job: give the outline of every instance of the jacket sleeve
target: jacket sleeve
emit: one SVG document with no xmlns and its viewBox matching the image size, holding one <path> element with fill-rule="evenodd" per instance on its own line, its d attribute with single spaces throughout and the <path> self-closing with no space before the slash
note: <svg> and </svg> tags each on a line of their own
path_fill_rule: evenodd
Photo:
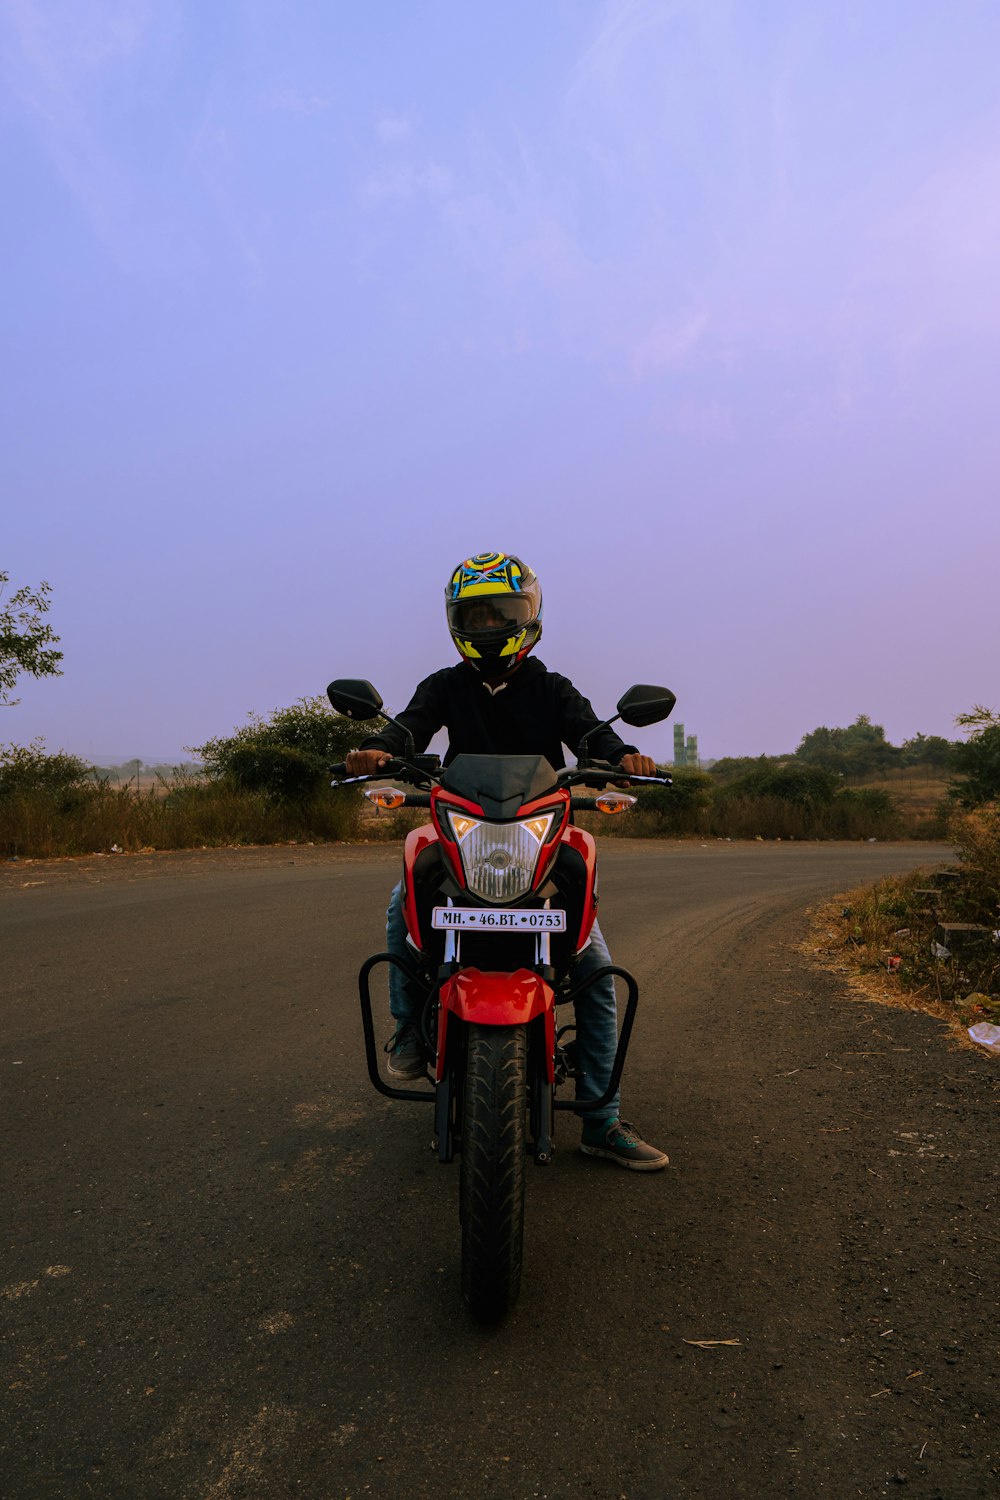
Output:
<svg viewBox="0 0 1000 1500">
<path fill-rule="evenodd" d="M 561 738 L 575 756 L 580 756 L 580 741 L 585 734 L 600 722 L 591 704 L 568 679 L 558 674 L 551 674 L 555 680 L 559 701 Z M 591 736 L 586 747 L 587 758 L 604 760 L 617 765 L 626 753 L 638 753 L 637 747 L 624 742 L 613 728 L 608 727 Z"/>
<path fill-rule="evenodd" d="M 433 674 L 418 685 L 407 707 L 396 716 L 398 723 L 410 731 L 413 737 L 415 754 L 422 753 L 433 736 L 444 724 L 444 699 L 438 679 L 441 674 Z M 379 733 L 364 740 L 359 749 L 383 749 L 393 756 L 401 755 L 406 744 L 402 729 L 390 724 Z"/>
</svg>

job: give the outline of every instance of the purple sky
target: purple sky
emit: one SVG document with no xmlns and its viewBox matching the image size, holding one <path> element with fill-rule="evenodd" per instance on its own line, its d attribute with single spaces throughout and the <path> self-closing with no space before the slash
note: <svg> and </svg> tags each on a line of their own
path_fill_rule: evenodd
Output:
<svg viewBox="0 0 1000 1500">
<path fill-rule="evenodd" d="M 421 676 L 455 659 L 443 616 L 443 584 L 458 559 L 485 548 L 517 551 L 539 572 L 546 598 L 541 659 L 571 676 L 604 712 L 633 680 L 667 683 L 704 756 L 786 751 L 813 727 L 871 714 L 896 742 L 918 731 L 951 735 L 956 712 L 997 701 L 1000 427 L 1000 7 L 975 0 L 728 0 L 504 0 L 504 4 L 242 0 L 0 0 L 3 397 L 0 557 L 14 584 L 50 580 L 66 675 L 21 689 L 21 705 L 0 710 L 0 740 L 45 740 L 89 756 L 165 757 L 344 676 L 369 677 L 396 708 Z M 642 733 L 643 749 L 668 757 L 671 724 Z"/>
</svg>

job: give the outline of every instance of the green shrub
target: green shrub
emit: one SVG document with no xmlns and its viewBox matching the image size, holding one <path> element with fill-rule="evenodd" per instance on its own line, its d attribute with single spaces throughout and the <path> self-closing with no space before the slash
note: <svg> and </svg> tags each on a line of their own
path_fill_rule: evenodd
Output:
<svg viewBox="0 0 1000 1500">
<path fill-rule="evenodd" d="M 729 798 L 767 798 L 792 803 L 802 807 L 815 807 L 829 805 L 833 800 L 840 782 L 839 774 L 820 766 L 804 765 L 763 766 L 736 778 L 718 789 L 716 796 L 720 803 Z"/>
<path fill-rule="evenodd" d="M 287 745 L 238 746 L 229 757 L 225 779 L 236 788 L 249 792 L 259 792 L 277 801 L 301 802 L 317 794 L 329 777 L 325 760 L 308 752 Z"/>
<path fill-rule="evenodd" d="M 729 839 L 828 839 L 893 838 L 901 832 L 901 817 L 892 798 L 878 788 L 842 788 L 836 775 L 818 767 L 781 767 L 761 766 L 720 787 L 709 774 L 691 769 L 671 768 L 675 784 L 669 788 L 641 788 L 635 810 L 619 819 L 583 822 L 593 832 L 628 837 L 663 837 L 689 834 Z"/>
<path fill-rule="evenodd" d="M 860 778 L 873 775 L 884 775 L 890 768 L 901 763 L 902 751 L 886 740 L 884 728 L 872 722 L 867 715 L 862 714 L 847 728 L 830 728 L 822 726 L 804 736 L 795 753 L 798 760 L 850 777 Z"/>
<path fill-rule="evenodd" d="M 0 799 L 18 793 L 42 793 L 55 795 L 66 794 L 69 790 L 83 788 L 93 769 L 80 758 L 62 751 L 51 753 L 45 751 L 43 740 L 37 739 L 27 746 L 12 745 L 0 746 Z"/>
<path fill-rule="evenodd" d="M 899 816 L 890 800 L 880 794 L 870 799 L 865 795 L 853 796 L 843 789 L 827 803 L 812 804 L 787 797 L 768 795 L 719 797 L 712 810 L 707 831 L 716 836 L 734 838 L 823 839 L 891 838 L 899 831 Z"/>
<path fill-rule="evenodd" d="M 993 929 L 1000 929 L 1000 800 L 957 816 L 952 821 L 949 831 L 955 842 L 962 864 L 963 888 L 967 901 L 965 919 L 988 925 Z"/>
<path fill-rule="evenodd" d="M 637 808 L 622 820 L 621 832 L 627 835 L 650 834 L 667 835 L 700 831 L 713 797 L 712 779 L 707 773 L 693 768 L 674 767 L 666 768 L 674 781 L 670 787 L 648 787 L 639 789 Z"/>
<path fill-rule="evenodd" d="M 715 783 L 726 784 L 743 777 L 754 771 L 773 768 L 787 764 L 789 757 L 775 757 L 761 755 L 757 757 L 724 757 L 713 762 L 708 773 Z"/>
<path fill-rule="evenodd" d="M 335 714 L 323 697 L 304 698 L 289 708 L 275 710 L 267 719 L 252 714 L 249 722 L 230 735 L 213 739 L 191 750 L 200 756 L 206 775 L 243 791 L 259 793 L 277 802 L 304 803 L 316 797 L 329 780 L 329 764 L 340 761 L 383 724 L 382 719 L 360 722 Z"/>
<path fill-rule="evenodd" d="M 971 808 L 1000 799 L 1000 715 L 978 704 L 970 713 L 958 716 L 955 722 L 970 732 L 968 740 L 954 747 L 952 763 L 964 779 L 952 783 L 949 792 L 950 797 L 966 808 Z"/>
<path fill-rule="evenodd" d="M 843 788 L 837 792 L 830 809 L 833 816 L 833 826 L 843 830 L 828 835 L 832 837 L 870 837 L 889 838 L 898 836 L 903 823 L 897 806 L 891 795 L 878 788 L 861 787 L 857 788 Z"/>
</svg>

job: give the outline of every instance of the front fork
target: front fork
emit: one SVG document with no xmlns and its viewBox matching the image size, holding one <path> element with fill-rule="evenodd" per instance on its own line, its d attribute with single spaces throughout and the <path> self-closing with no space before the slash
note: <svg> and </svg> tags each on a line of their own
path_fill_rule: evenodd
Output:
<svg viewBox="0 0 1000 1500">
<path fill-rule="evenodd" d="M 367 959 L 359 973 L 359 993 L 369 1079 L 375 1089 L 387 1097 L 407 1101 L 424 1101 L 434 1104 L 438 1158 L 443 1163 L 451 1163 L 460 1138 L 465 1027 L 454 1023 L 448 1027 L 446 1064 L 433 1091 L 426 1089 L 398 1089 L 386 1083 L 380 1073 L 369 983 L 370 972 L 381 963 L 393 964 L 418 985 L 424 982 L 416 967 L 400 955 L 384 952 Z M 601 1097 L 583 1102 L 555 1097 L 555 1087 L 548 1081 L 544 1046 L 545 1026 L 529 1023 L 531 1033 L 529 1115 L 533 1157 L 540 1166 L 549 1164 L 553 1154 L 554 1110 L 572 1110 L 580 1114 L 591 1114 L 605 1108 L 619 1089 L 638 1004 L 638 986 L 633 974 L 618 965 L 607 965 L 595 971 L 577 986 L 559 996 L 559 1003 L 576 1002 L 593 984 L 611 975 L 625 982 L 628 996 L 609 1082 Z M 428 992 L 428 1003 L 435 999 L 436 987 Z"/>
</svg>

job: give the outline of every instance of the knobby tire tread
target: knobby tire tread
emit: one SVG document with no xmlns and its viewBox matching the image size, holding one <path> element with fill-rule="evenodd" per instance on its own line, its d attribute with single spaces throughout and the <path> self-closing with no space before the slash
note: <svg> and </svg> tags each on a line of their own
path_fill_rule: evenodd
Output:
<svg viewBox="0 0 1000 1500">
<path fill-rule="evenodd" d="M 461 1162 L 462 1277 L 463 1295 L 473 1315 L 481 1321 L 496 1321 L 513 1306 L 519 1291 L 522 1257 L 526 1150 L 527 1042 L 525 1026 L 497 1027 L 469 1025 Z"/>
</svg>

